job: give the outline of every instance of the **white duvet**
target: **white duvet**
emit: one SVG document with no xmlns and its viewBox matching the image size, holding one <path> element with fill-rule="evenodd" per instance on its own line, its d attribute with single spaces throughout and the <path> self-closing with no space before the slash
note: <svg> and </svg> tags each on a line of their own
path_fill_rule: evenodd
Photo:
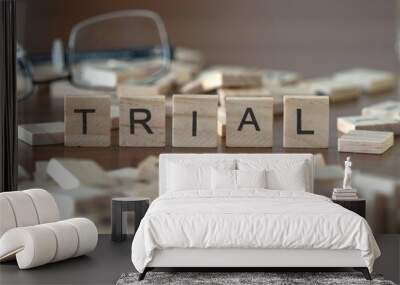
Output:
<svg viewBox="0 0 400 285">
<path fill-rule="evenodd" d="M 141 273 L 152 258 L 155 249 L 176 248 L 242 248 L 339 249 L 359 249 L 367 266 L 371 272 L 374 261 L 380 255 L 380 251 L 365 219 L 354 213 L 341 207 L 325 197 L 305 192 L 249 189 L 240 191 L 211 193 L 194 191 L 185 191 L 166 193 L 155 200 L 142 220 L 132 243 L 132 261 L 136 269 Z"/>
</svg>

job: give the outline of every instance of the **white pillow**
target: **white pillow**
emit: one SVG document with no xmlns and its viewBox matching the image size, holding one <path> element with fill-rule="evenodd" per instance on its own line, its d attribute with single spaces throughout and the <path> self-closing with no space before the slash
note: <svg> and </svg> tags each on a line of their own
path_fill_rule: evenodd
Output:
<svg viewBox="0 0 400 285">
<path fill-rule="evenodd" d="M 212 168 L 212 189 L 215 190 L 223 189 L 228 190 L 235 190 L 236 188 L 236 170 L 224 169 L 220 169 Z"/>
<path fill-rule="evenodd" d="M 267 172 L 264 168 L 263 170 L 236 170 L 236 175 L 237 187 L 238 189 L 243 188 L 267 188 Z"/>
<path fill-rule="evenodd" d="M 267 170 L 267 188 L 274 190 L 301 191 L 305 191 L 309 188 L 307 186 L 310 182 L 307 181 L 307 171 L 310 171 L 305 162 L 296 160 L 277 160 L 279 159 L 265 161 L 267 160 L 256 159 L 252 160 L 248 159 L 239 159 L 238 162 L 238 170 Z"/>
<path fill-rule="evenodd" d="M 211 167 L 203 166 L 187 166 L 179 164 L 173 163 L 169 163 L 168 167 L 169 167 L 168 171 L 169 175 L 168 180 L 168 191 L 177 191 L 194 190 L 211 189 Z"/>
</svg>

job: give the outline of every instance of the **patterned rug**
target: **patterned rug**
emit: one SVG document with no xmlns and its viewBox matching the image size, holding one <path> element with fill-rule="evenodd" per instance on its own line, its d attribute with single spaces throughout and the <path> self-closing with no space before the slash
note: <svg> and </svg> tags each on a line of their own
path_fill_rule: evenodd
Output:
<svg viewBox="0 0 400 285">
<path fill-rule="evenodd" d="M 138 284 L 142 285 L 151 284 L 164 285 L 162 284 L 181 285 L 192 284 L 235 285 L 257 284 L 278 285 L 316 284 L 333 285 L 359 285 L 357 284 L 396 285 L 392 281 L 384 280 L 382 276 L 378 275 L 372 275 L 373 281 L 366 280 L 361 273 L 357 272 L 148 272 L 144 280 L 138 281 L 138 273 L 132 273 L 122 274 L 116 284 L 119 285 L 134 285 Z"/>
</svg>

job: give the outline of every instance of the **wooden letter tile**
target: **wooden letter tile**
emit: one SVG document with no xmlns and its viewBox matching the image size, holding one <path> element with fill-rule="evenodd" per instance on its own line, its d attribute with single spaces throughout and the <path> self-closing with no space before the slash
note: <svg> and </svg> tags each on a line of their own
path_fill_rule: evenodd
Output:
<svg viewBox="0 0 400 285">
<path fill-rule="evenodd" d="M 370 131 L 360 130 L 353 130 L 348 133 L 341 136 L 338 140 L 338 151 L 341 152 L 365 153 L 372 154 L 382 154 L 392 146 L 394 141 L 393 132 Z"/>
<path fill-rule="evenodd" d="M 301 79 L 301 74 L 295 72 L 283 70 L 279 70 L 265 69 L 267 70 L 263 70 L 263 82 L 265 86 L 281 86 L 294 84 L 300 81 Z"/>
<path fill-rule="evenodd" d="M 233 87 L 237 88 L 250 87 L 260 87 L 262 84 L 262 75 L 260 72 L 250 71 L 246 71 L 238 70 L 232 69 L 234 70 L 215 71 L 211 71 L 207 73 L 202 76 L 202 86 L 203 90 L 207 92 L 214 90 L 218 88 Z"/>
<path fill-rule="evenodd" d="M 327 148 L 329 143 L 329 97 L 313 96 L 284 96 L 284 126 L 283 147 L 302 148 Z"/>
<path fill-rule="evenodd" d="M 393 101 L 387 101 L 369 106 L 362 109 L 362 115 L 371 116 L 377 116 L 387 118 L 391 118 L 400 120 L 400 101 L 395 101 L 391 100 Z"/>
<path fill-rule="evenodd" d="M 91 160 L 73 159 L 66 159 L 52 158 L 47 165 L 47 174 L 64 189 L 71 189 L 79 187 L 84 185 L 88 186 L 103 187 L 109 188 L 115 185 L 114 179 L 107 174 L 96 162 Z"/>
<path fill-rule="evenodd" d="M 318 78 L 312 79 L 301 84 L 309 87 L 312 92 L 316 95 L 323 96 L 329 96 L 330 102 L 332 103 L 353 100 L 358 99 L 362 93 L 362 89 L 356 84 L 349 82 L 344 82 L 336 81 L 332 78 Z"/>
<path fill-rule="evenodd" d="M 214 95 L 173 95 L 173 130 L 172 145 L 176 147 L 217 147 L 217 110 L 218 96 Z"/>
<path fill-rule="evenodd" d="M 131 146 L 156 147 L 165 146 L 165 96 L 159 95 L 147 96 L 125 97 L 120 97 L 120 114 L 119 137 L 119 146 Z"/>
<path fill-rule="evenodd" d="M 397 77 L 392 73 L 384 71 L 360 68 L 356 68 L 335 74 L 334 78 L 336 81 L 356 84 L 365 92 L 372 94 L 377 94 L 385 92 L 394 89 L 397 83 Z"/>
<path fill-rule="evenodd" d="M 226 100 L 226 144 L 229 147 L 272 147 L 273 139 L 273 99 L 269 97 L 228 97 Z"/>
<path fill-rule="evenodd" d="M 376 116 L 349 116 L 345 117 L 337 117 L 337 130 L 343 133 L 347 133 L 352 130 L 365 130 L 384 131 L 388 131 L 392 132 L 396 135 L 400 134 L 400 120 L 393 119 Z"/>
<path fill-rule="evenodd" d="M 111 108 L 109 95 L 89 95 L 87 96 L 66 96 L 64 100 L 65 144 L 67 146 L 110 146 L 111 142 L 111 116 L 110 112 Z"/>
<path fill-rule="evenodd" d="M 51 122 L 47 123 L 27 124 L 18 125 L 18 139 L 19 139 L 31 145 L 43 145 L 60 144 L 64 144 L 64 122 Z"/>
</svg>

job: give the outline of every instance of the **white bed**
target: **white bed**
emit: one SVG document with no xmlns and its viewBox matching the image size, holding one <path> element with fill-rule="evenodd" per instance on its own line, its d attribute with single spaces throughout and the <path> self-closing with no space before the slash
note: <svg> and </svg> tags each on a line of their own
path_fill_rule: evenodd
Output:
<svg viewBox="0 0 400 285">
<path fill-rule="evenodd" d="M 161 154 L 159 166 L 159 187 L 160 197 L 153 202 L 137 231 L 132 244 L 132 261 L 137 270 L 142 273 L 140 279 L 144 278 L 146 271 L 155 267 L 337 267 L 352 267 L 360 269 L 366 278 L 370 278 L 374 260 L 381 254 L 367 223 L 363 218 L 331 202 L 328 198 L 313 194 L 313 154 Z M 216 189 L 201 185 L 206 179 L 201 171 L 198 177 L 192 177 L 184 170 L 192 167 L 222 169 L 223 172 L 238 169 L 249 176 L 260 168 L 267 169 L 266 179 L 268 183 L 265 188 Z M 186 183 L 191 183 L 190 179 L 194 180 L 192 189 L 182 188 L 186 179 Z M 184 166 L 178 169 L 176 165 Z"/>
</svg>

